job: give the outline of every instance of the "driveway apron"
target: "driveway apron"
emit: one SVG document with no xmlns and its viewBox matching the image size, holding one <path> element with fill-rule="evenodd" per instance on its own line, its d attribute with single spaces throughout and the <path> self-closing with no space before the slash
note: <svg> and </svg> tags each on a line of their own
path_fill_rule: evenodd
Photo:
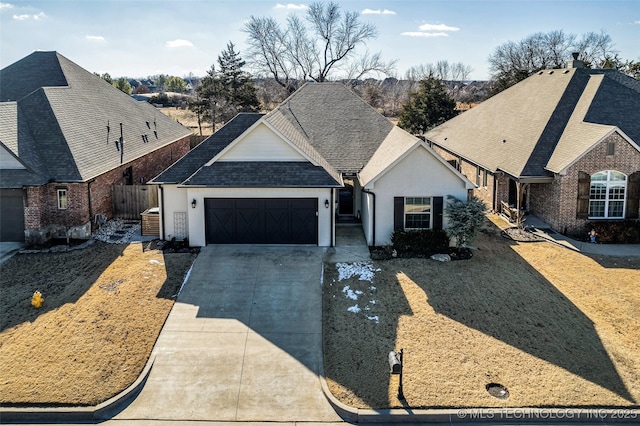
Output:
<svg viewBox="0 0 640 426">
<path fill-rule="evenodd" d="M 286 421 L 337 422 L 341 420 L 324 397 L 318 375 L 322 361 L 321 282 L 323 248 L 296 246 L 212 245 L 202 249 L 155 345 L 156 359 L 147 382 L 139 396 L 113 420 L 135 419 L 217 421 Z"/>
</svg>

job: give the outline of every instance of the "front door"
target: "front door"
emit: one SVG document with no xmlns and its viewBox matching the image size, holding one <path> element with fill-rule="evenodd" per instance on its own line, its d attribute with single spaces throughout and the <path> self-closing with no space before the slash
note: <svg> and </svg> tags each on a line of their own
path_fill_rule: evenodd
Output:
<svg viewBox="0 0 640 426">
<path fill-rule="evenodd" d="M 339 216 L 354 216 L 354 180 L 351 178 L 345 178 L 343 179 L 345 187 L 339 189 L 339 201 L 338 212 Z"/>
</svg>

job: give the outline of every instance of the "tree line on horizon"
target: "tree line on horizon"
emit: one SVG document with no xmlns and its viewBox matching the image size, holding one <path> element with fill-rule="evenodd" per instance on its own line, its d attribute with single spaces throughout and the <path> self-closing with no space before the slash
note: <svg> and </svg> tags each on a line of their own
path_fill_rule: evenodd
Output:
<svg viewBox="0 0 640 426">
<path fill-rule="evenodd" d="M 574 51 L 586 67 L 615 69 L 640 80 L 640 61 L 621 59 L 609 34 L 591 32 L 578 36 L 561 30 L 529 35 L 519 41 L 509 41 L 496 47 L 488 58 L 492 75 L 487 82 L 469 82 L 471 67 L 462 63 L 451 63 L 445 60 L 411 67 L 402 79 L 393 78 L 396 60 L 384 61 L 380 52 L 370 53 L 366 48 L 367 42 L 377 37 L 377 29 L 371 24 L 362 22 L 357 11 L 342 11 L 337 3 L 316 2 L 310 5 L 304 18 L 290 13 L 283 28 L 274 18 L 251 16 L 244 27 L 248 43 L 248 63 L 230 41 L 205 76 L 197 79 L 197 86 L 187 101 L 190 109 L 197 115 L 198 120 L 220 125 L 240 112 L 251 112 L 272 109 L 305 82 L 341 81 L 350 87 L 367 102 L 386 116 L 399 117 L 399 126 L 418 134 L 454 116 L 460 103 L 478 103 L 506 89 L 543 69 L 563 68 Z M 147 78 L 161 91 L 183 93 L 187 92 L 187 84 L 182 77 L 158 75 Z M 149 88 L 142 84 L 133 89 L 125 77 L 113 80 L 107 73 L 102 78 L 127 93 L 145 93 Z M 151 97 L 152 102 L 167 99 L 163 98 Z"/>
</svg>

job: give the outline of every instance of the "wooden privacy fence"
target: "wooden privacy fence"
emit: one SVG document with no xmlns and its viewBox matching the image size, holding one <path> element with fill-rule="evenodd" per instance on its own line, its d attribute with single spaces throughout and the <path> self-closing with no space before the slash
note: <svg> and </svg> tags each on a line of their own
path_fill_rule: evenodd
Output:
<svg viewBox="0 0 640 426">
<path fill-rule="evenodd" d="M 153 207 L 158 207 L 158 193 L 156 185 L 114 185 L 112 189 L 113 213 L 114 217 L 129 220 L 141 220 L 140 214 L 146 210 Z"/>
</svg>

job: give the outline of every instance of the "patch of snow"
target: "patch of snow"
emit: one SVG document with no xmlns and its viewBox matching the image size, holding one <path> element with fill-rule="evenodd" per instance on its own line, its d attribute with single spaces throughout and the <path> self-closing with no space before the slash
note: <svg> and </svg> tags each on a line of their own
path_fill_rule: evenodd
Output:
<svg viewBox="0 0 640 426">
<path fill-rule="evenodd" d="M 367 319 L 370 320 L 375 321 L 375 323 L 379 323 L 379 318 L 376 314 L 376 316 L 368 316 Z"/>
<path fill-rule="evenodd" d="M 369 303 L 375 305 L 376 303 L 376 301 L 374 300 L 370 300 Z"/>
<path fill-rule="evenodd" d="M 338 281 L 341 281 L 355 276 L 359 276 L 359 280 L 364 281 L 372 281 L 376 272 L 373 268 L 372 263 L 368 262 L 355 262 L 353 263 L 337 263 L 336 265 L 339 275 Z"/>
<path fill-rule="evenodd" d="M 153 264 L 162 265 L 164 264 L 159 261 L 154 259 L 151 260 L 149 260 L 149 263 Z"/>
<path fill-rule="evenodd" d="M 357 304 L 353 306 L 348 308 L 347 310 L 350 312 L 357 313 L 359 313 L 361 310 Z"/>
<path fill-rule="evenodd" d="M 359 296 L 363 294 L 363 291 L 359 290 L 354 290 L 356 291 L 351 290 L 349 286 L 344 286 L 342 292 L 345 293 L 346 297 L 353 300 L 357 300 Z"/>
<path fill-rule="evenodd" d="M 370 289 L 372 291 L 376 291 L 376 287 L 375 286 L 371 286 Z"/>
</svg>

